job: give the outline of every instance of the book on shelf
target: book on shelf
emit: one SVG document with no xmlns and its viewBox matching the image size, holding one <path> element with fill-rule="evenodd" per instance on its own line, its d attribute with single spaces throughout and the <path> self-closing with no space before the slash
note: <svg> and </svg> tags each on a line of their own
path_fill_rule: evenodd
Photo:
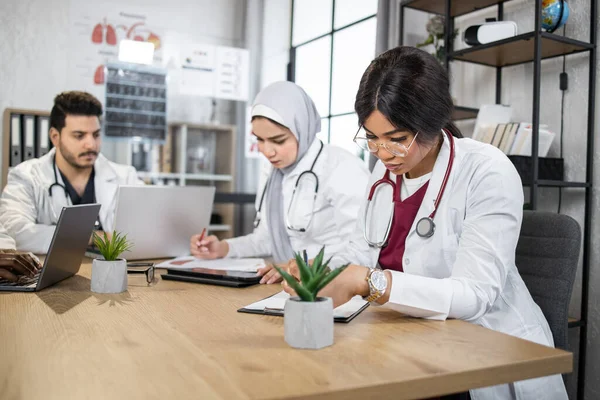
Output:
<svg viewBox="0 0 600 400">
<path fill-rule="evenodd" d="M 511 122 L 509 123 L 492 123 L 479 126 L 478 134 L 476 140 L 493 145 L 501 150 L 508 155 L 531 156 L 532 124 L 525 122 Z M 552 143 L 555 137 L 555 133 L 549 130 L 546 125 L 540 125 L 539 132 L 539 136 L 538 157 L 546 157 L 550 149 Z"/>
</svg>

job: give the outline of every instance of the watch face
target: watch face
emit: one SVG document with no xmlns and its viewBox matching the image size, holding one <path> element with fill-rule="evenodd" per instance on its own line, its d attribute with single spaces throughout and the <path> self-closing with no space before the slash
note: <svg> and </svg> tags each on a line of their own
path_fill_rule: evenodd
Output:
<svg viewBox="0 0 600 400">
<path fill-rule="evenodd" d="M 374 271 L 371 276 L 371 280 L 373 287 L 379 291 L 383 291 L 386 289 L 387 285 L 387 279 L 384 272 L 382 271 Z"/>
</svg>

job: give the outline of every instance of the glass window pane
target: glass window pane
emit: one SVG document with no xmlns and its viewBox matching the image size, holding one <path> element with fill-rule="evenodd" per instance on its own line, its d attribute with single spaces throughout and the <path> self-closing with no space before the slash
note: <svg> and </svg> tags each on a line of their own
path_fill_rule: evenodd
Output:
<svg viewBox="0 0 600 400">
<path fill-rule="evenodd" d="M 323 38 L 305 45 L 296 48 L 295 82 L 304 89 L 313 100 L 321 117 L 329 116 L 329 102 L 331 51 L 331 36 L 327 36 Z"/>
<path fill-rule="evenodd" d="M 319 138 L 323 143 L 328 144 L 329 142 L 329 119 L 327 118 L 322 118 L 321 121 L 321 132 L 317 134 L 317 138 Z"/>
<path fill-rule="evenodd" d="M 362 158 L 364 151 L 352 141 L 358 129 L 358 119 L 356 114 L 343 115 L 345 116 L 332 117 L 330 121 L 330 144 L 341 147 Z"/>
<path fill-rule="evenodd" d="M 377 10 L 377 0 L 336 0 L 335 5 L 335 19 L 334 23 L 335 29 L 342 27 L 351 23 L 367 17 L 376 14 Z"/>
<path fill-rule="evenodd" d="M 294 47 L 299 44 L 315 38 L 331 31 L 332 9 L 332 0 L 294 0 L 292 43 Z"/>
<path fill-rule="evenodd" d="M 334 33 L 333 61 L 333 74 L 331 108 L 332 115 L 350 112 L 354 111 L 354 106 L 355 98 L 362 75 L 374 57 L 375 55 L 376 33 L 376 19 L 375 17 L 343 30 Z"/>
</svg>

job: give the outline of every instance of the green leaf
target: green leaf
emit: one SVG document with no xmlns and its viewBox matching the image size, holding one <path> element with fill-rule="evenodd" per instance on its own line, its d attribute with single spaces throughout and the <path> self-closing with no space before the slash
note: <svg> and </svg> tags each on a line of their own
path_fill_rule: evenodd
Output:
<svg viewBox="0 0 600 400">
<path fill-rule="evenodd" d="M 313 261 L 312 268 L 313 272 L 313 276 L 317 275 L 317 273 L 316 273 L 319 268 L 320 267 L 324 257 L 324 253 L 325 247 L 323 246 Z"/>
<path fill-rule="evenodd" d="M 349 264 L 344 265 L 332 271 L 322 280 L 317 288 L 316 292 L 317 294 L 334 279 L 342 272 L 344 271 Z"/>
<path fill-rule="evenodd" d="M 109 238 L 105 231 L 102 237 L 95 232 L 94 231 L 93 239 L 94 243 L 105 260 L 109 261 L 113 261 L 119 258 L 122 253 L 129 250 L 134 246 L 128 240 L 126 235 L 115 231 L 113 231 L 112 238 Z"/>
<path fill-rule="evenodd" d="M 416 45 L 417 48 L 423 47 L 434 43 L 434 39 L 433 35 L 430 34 L 427 39 L 423 42 L 419 44 Z"/>
<path fill-rule="evenodd" d="M 296 253 L 296 262 L 299 269 L 300 275 L 300 280 L 304 283 L 308 283 L 312 276 L 312 272 L 305 263 L 301 256 L 300 257 L 300 253 Z"/>
<path fill-rule="evenodd" d="M 279 273 L 286 281 L 303 301 L 312 302 L 315 300 L 315 296 L 300 284 L 295 278 L 279 267 L 275 266 L 274 267 Z"/>
<path fill-rule="evenodd" d="M 318 269 L 317 273 L 321 273 L 323 271 L 328 269 L 328 265 L 333 257 L 332 255 L 328 260 L 320 265 Z"/>
<path fill-rule="evenodd" d="M 313 293 L 315 297 L 317 296 L 318 292 L 316 289 L 318 287 L 320 283 L 325 277 L 329 272 L 329 270 L 327 269 L 323 269 L 319 274 L 312 278 L 310 282 L 309 283 L 305 285 L 306 289 Z"/>
</svg>

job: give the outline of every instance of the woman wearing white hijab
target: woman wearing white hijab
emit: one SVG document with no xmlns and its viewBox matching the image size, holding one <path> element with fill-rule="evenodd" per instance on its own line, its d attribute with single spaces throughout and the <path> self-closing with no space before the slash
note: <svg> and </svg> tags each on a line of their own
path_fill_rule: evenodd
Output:
<svg viewBox="0 0 600 400">
<path fill-rule="evenodd" d="M 312 100 L 301 87 L 291 82 L 283 81 L 271 84 L 258 94 L 252 108 L 252 133 L 257 137 L 259 149 L 270 163 L 261 176 L 257 198 L 257 226 L 252 234 L 219 242 L 215 236 L 209 236 L 200 241 L 200 235 L 195 235 L 191 238 L 190 249 L 192 254 L 198 258 L 209 259 L 228 257 L 272 257 L 275 263 L 283 263 L 293 258 L 295 252 L 306 250 L 310 258 L 315 256 L 323 245 L 328 258 L 344 247 L 355 227 L 361 198 L 367 185 L 369 171 L 362 160 L 342 148 L 323 144 L 315 135 L 321 131 L 321 119 Z M 259 272 L 263 275 L 262 283 L 275 283 L 282 279 L 270 265 Z"/>
</svg>

